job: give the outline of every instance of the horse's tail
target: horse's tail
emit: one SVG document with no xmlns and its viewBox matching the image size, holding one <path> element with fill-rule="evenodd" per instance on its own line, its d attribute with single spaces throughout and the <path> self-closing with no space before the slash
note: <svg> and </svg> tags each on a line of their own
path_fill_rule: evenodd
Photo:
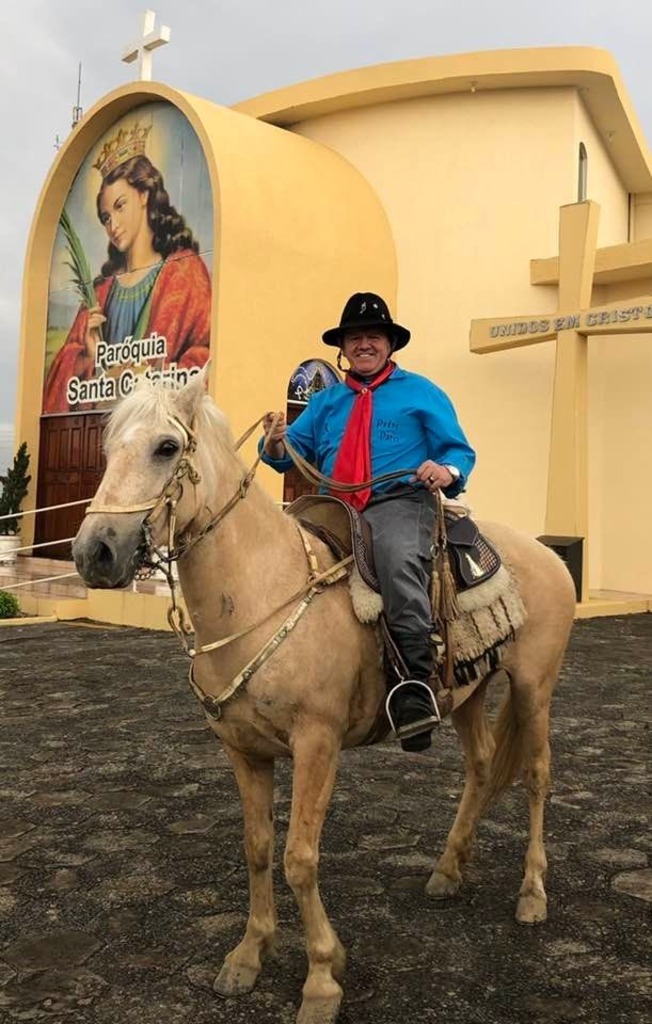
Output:
<svg viewBox="0 0 652 1024">
<path fill-rule="evenodd" d="M 489 776 L 483 797 L 483 809 L 487 808 L 519 775 L 523 760 L 523 754 L 520 730 L 511 693 L 508 688 L 493 728 L 495 747 Z"/>
</svg>

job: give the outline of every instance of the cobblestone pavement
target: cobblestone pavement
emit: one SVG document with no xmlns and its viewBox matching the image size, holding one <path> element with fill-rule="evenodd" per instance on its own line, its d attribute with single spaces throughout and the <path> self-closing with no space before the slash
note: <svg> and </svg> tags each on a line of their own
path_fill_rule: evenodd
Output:
<svg viewBox="0 0 652 1024">
<path fill-rule="evenodd" d="M 306 965 L 294 902 L 277 868 L 277 889 L 281 936 L 276 956 L 264 969 L 255 992 L 238 1000 L 219 1001 L 210 988 L 222 957 L 240 938 L 247 912 L 247 884 L 241 849 L 240 809 L 233 780 L 220 746 L 212 737 L 186 684 L 186 663 L 170 634 L 76 624 L 50 624 L 0 629 L 0 793 L 0 1020 L 85 1024 L 257 1024 L 294 1022 Z M 453 730 L 446 723 L 428 755 L 407 755 L 391 744 L 345 754 L 323 840 L 321 870 L 323 900 L 350 954 L 340 1024 L 395 1024 L 406 1020 L 460 1024 L 564 1024 L 648 1024 L 652 1017 L 652 942 L 649 925 L 652 879 L 649 824 L 652 615 L 577 622 L 553 711 L 554 782 L 547 814 L 549 923 L 536 929 L 517 925 L 513 917 L 527 830 L 523 790 L 514 786 L 480 828 L 477 849 L 459 898 L 446 904 L 427 900 L 423 886 L 450 825 L 462 782 L 461 758 Z M 289 816 L 289 765 L 280 763 L 277 778 L 279 848 Z"/>
</svg>

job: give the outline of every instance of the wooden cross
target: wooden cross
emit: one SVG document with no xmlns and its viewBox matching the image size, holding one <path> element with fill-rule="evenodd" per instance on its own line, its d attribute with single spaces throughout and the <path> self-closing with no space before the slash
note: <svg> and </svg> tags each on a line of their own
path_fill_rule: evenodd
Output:
<svg viewBox="0 0 652 1024">
<path fill-rule="evenodd" d="M 545 534 L 584 538 L 584 550 L 581 596 L 583 601 L 588 600 L 588 434 L 587 411 L 588 337 L 602 335 L 652 332 L 652 294 L 596 307 L 590 307 L 596 255 L 599 205 L 591 200 L 562 207 L 560 211 L 558 312 L 497 319 L 478 319 L 471 321 L 470 348 L 474 353 L 488 353 L 557 339 L 554 383 Z"/>
<path fill-rule="evenodd" d="M 140 80 L 150 81 L 152 77 L 152 51 L 170 41 L 171 33 L 170 28 L 162 25 L 159 30 L 155 30 L 156 15 L 154 11 L 146 10 L 140 21 L 141 37 L 139 41 L 127 47 L 123 52 L 122 61 L 126 63 L 132 63 L 138 59 L 138 76 Z"/>
</svg>

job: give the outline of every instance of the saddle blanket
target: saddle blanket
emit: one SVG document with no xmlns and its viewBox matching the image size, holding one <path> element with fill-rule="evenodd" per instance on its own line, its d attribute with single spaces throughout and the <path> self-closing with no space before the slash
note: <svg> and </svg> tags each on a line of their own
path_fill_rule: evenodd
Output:
<svg viewBox="0 0 652 1024">
<path fill-rule="evenodd" d="M 457 588 L 458 615 L 447 623 L 448 639 L 453 651 L 454 674 L 457 685 L 463 685 L 498 668 L 505 647 L 514 637 L 515 631 L 525 622 L 526 612 L 512 573 L 486 538 L 482 536 L 464 506 L 455 503 L 445 510 L 449 557 Z M 350 579 L 351 598 L 355 614 L 362 623 L 376 623 L 382 612 L 382 602 L 375 573 L 370 531 L 362 516 L 339 499 L 321 495 L 304 495 L 286 510 L 327 542 L 338 559 L 354 553 L 355 566 Z"/>
</svg>

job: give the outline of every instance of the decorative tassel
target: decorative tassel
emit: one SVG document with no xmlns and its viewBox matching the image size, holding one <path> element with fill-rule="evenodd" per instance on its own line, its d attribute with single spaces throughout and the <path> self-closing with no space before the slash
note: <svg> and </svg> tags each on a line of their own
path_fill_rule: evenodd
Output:
<svg viewBox="0 0 652 1024">
<path fill-rule="evenodd" d="M 440 574 L 439 569 L 434 566 L 431 575 L 431 606 L 433 613 L 433 618 L 437 621 L 440 617 L 441 589 Z"/>
<path fill-rule="evenodd" d="M 441 600 L 440 609 L 442 619 L 446 622 L 450 622 L 458 618 L 460 613 L 457 598 L 457 593 L 456 586 L 448 558 L 445 556 L 441 576 Z"/>
<path fill-rule="evenodd" d="M 457 589 L 448 557 L 446 527 L 441 491 L 437 491 L 436 498 L 436 508 L 437 518 L 436 523 L 437 539 L 434 546 L 436 553 L 436 571 L 433 576 L 433 606 L 439 614 L 441 621 L 448 623 L 458 618 L 460 613 L 457 597 Z M 434 577 L 437 577 L 437 583 L 434 582 Z"/>
</svg>

